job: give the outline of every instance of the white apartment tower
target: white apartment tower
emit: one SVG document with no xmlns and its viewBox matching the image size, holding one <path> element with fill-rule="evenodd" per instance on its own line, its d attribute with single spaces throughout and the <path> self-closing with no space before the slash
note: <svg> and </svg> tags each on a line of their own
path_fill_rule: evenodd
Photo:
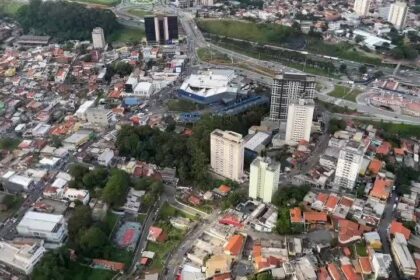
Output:
<svg viewBox="0 0 420 280">
<path fill-rule="evenodd" d="M 310 136 L 313 116 L 315 107 L 312 99 L 299 99 L 298 102 L 294 102 L 289 104 L 288 110 L 285 141 L 288 143 L 296 143 L 302 140 L 310 141 Z"/>
<path fill-rule="evenodd" d="M 210 136 L 211 162 L 211 167 L 214 172 L 222 176 L 239 182 L 243 174 L 244 152 L 244 142 L 241 134 L 235 132 L 229 131 L 224 131 L 217 129 L 212 132 Z"/>
<path fill-rule="evenodd" d="M 388 21 L 393 24 L 396 29 L 401 29 L 405 27 L 405 25 L 408 13 L 408 6 L 406 2 L 400 1 L 394 2 L 396 3 L 391 4 L 388 16 Z"/>
<path fill-rule="evenodd" d="M 369 9 L 371 2 L 371 0 L 355 0 L 353 9 L 358 16 L 363 16 L 361 17 L 367 16 L 368 12 L 369 14 Z"/>
<path fill-rule="evenodd" d="M 270 115 L 269 120 L 274 121 L 285 122 L 287 118 L 288 104 L 301 99 L 313 99 L 315 96 L 315 78 L 312 76 L 304 74 L 288 73 L 283 73 L 275 77 L 273 83 L 271 96 Z"/>
<path fill-rule="evenodd" d="M 93 29 L 92 34 L 92 40 L 94 49 L 104 49 L 106 45 L 106 43 L 103 29 L 101 27 L 97 27 Z"/>
<path fill-rule="evenodd" d="M 354 186 L 359 173 L 364 153 L 362 148 L 358 142 L 350 141 L 345 148 L 340 151 L 337 164 L 334 181 L 334 187 L 338 188 L 342 188 L 353 189 Z"/>
<path fill-rule="evenodd" d="M 272 198 L 274 193 L 277 191 L 278 187 L 280 172 L 280 164 L 271 160 L 270 158 L 257 157 L 250 165 L 250 172 L 249 193 L 249 197 L 256 199 L 260 199 L 266 203 L 271 203 Z"/>
</svg>

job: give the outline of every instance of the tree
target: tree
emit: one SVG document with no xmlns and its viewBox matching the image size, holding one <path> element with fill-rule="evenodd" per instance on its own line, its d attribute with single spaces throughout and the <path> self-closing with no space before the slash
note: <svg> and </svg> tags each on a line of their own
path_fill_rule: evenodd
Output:
<svg viewBox="0 0 420 280">
<path fill-rule="evenodd" d="M 363 41 L 364 39 L 364 37 L 360 35 L 356 35 L 355 37 L 355 41 L 357 44 Z"/>
<path fill-rule="evenodd" d="M 58 148 L 62 146 L 62 140 L 60 139 L 61 138 L 55 135 L 53 135 L 51 139 L 51 144 L 53 147 Z"/>
<path fill-rule="evenodd" d="M 79 164 L 72 164 L 70 167 L 69 174 L 73 177 L 76 182 L 80 182 L 82 180 L 83 176 L 89 172 L 89 168 L 83 165 Z"/>
<path fill-rule="evenodd" d="M 72 216 L 70 218 L 68 222 L 68 228 L 69 238 L 72 243 L 77 244 L 79 243 L 79 238 L 81 233 L 89 227 L 92 223 L 91 210 L 89 206 L 83 205 L 81 205 L 76 207 L 74 212 Z"/>
<path fill-rule="evenodd" d="M 346 64 L 342 64 L 339 66 L 339 70 L 341 73 L 345 73 L 347 69 L 347 68 Z"/>
<path fill-rule="evenodd" d="M 104 188 L 108 178 L 108 170 L 104 168 L 100 167 L 99 167 L 85 174 L 82 178 L 83 186 L 92 191 L 96 187 L 100 188 Z"/>
<path fill-rule="evenodd" d="M 112 68 L 114 73 L 118 74 L 122 77 L 129 75 L 130 75 L 133 70 L 133 66 L 126 62 L 120 61 L 112 64 Z"/>
<path fill-rule="evenodd" d="M 102 195 L 103 200 L 109 204 L 113 206 L 120 206 L 124 204 L 128 189 L 130 184 L 131 184 L 129 175 L 125 172 L 121 170 L 115 169 L 111 171 L 111 175 L 103 190 Z"/>
<path fill-rule="evenodd" d="M 49 251 L 45 254 L 41 260 L 35 267 L 32 275 L 32 279 L 37 280 L 48 280 L 52 279 L 57 280 L 63 280 L 67 278 L 68 272 L 68 266 L 69 262 L 68 253 L 65 248 L 60 248 L 53 251 Z"/>
<path fill-rule="evenodd" d="M 92 226 L 87 230 L 82 233 L 80 240 L 80 246 L 82 251 L 85 254 L 92 256 L 95 256 L 98 252 L 107 242 L 107 237 L 105 233 L 99 228 L 95 226 Z"/>
<path fill-rule="evenodd" d="M 362 75 L 363 74 L 367 73 L 367 66 L 366 65 L 362 65 L 359 67 L 359 71 Z"/>
</svg>

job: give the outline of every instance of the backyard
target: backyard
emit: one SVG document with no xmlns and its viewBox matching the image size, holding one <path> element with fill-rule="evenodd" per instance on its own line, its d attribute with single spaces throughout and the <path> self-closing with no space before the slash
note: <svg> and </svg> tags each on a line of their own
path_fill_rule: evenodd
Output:
<svg viewBox="0 0 420 280">
<path fill-rule="evenodd" d="M 354 102 L 356 102 L 356 98 L 361 92 L 360 90 L 352 88 L 346 87 L 347 86 L 336 85 L 333 91 L 328 94 L 330 96 L 343 99 Z"/>
</svg>

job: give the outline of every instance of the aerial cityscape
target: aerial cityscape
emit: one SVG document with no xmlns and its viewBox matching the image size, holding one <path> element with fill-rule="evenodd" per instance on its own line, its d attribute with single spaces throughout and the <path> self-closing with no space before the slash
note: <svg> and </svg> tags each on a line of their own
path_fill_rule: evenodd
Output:
<svg viewBox="0 0 420 280">
<path fill-rule="evenodd" d="M 141 0 L 0 0 L 0 280 L 141 280 L 270 280 L 274 279 L 311 280 L 420 279 L 420 0 Z"/>
</svg>

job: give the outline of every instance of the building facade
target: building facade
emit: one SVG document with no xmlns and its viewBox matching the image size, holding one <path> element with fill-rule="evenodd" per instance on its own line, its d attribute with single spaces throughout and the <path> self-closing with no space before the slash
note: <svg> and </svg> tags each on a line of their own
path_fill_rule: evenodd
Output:
<svg viewBox="0 0 420 280">
<path fill-rule="evenodd" d="M 279 182 L 280 170 L 280 164 L 271 160 L 270 158 L 257 157 L 250 165 L 250 172 L 249 193 L 249 197 L 256 199 L 260 199 L 266 203 L 270 203 L 273 195 L 277 191 Z"/>
<path fill-rule="evenodd" d="M 273 83 L 271 97 L 270 116 L 270 120 L 275 121 L 285 122 L 287 118 L 288 107 L 289 103 L 291 103 L 300 99 L 313 99 L 315 96 L 315 78 L 312 76 L 304 74 L 285 73 L 275 77 Z"/>
<path fill-rule="evenodd" d="M 360 168 L 362 163 L 364 153 L 362 148 L 360 147 L 359 143 L 353 141 L 348 143 L 348 145 L 340 151 L 337 164 L 334 181 L 334 186 L 337 188 L 342 188 L 353 189 L 354 186 L 359 173 Z"/>
<path fill-rule="evenodd" d="M 46 250 L 43 246 L 43 240 L 25 239 L 20 242 L 18 240 L 10 242 L 8 241 L 0 241 L 0 262 L 1 262 L 27 275 L 31 273 L 36 264 L 40 261 Z"/>
<path fill-rule="evenodd" d="M 214 172 L 222 176 L 239 182 L 243 175 L 244 153 L 244 142 L 241 134 L 235 132 L 229 131 L 224 131 L 217 129 L 212 132 L 210 136 L 211 148 L 211 167 Z"/>
<path fill-rule="evenodd" d="M 312 99 L 299 99 L 299 102 L 294 102 L 289 104 L 288 110 L 285 141 L 289 143 L 292 142 L 297 144 L 300 140 L 304 140 L 309 142 L 310 138 L 312 123 L 313 116 L 315 107 Z"/>
<path fill-rule="evenodd" d="M 371 0 L 355 0 L 354 4 L 353 9 L 358 16 L 362 16 L 363 17 L 368 15 L 369 11 Z"/>
<path fill-rule="evenodd" d="M 106 45 L 105 37 L 104 35 L 104 31 L 101 27 L 97 27 L 93 29 L 92 34 L 92 40 L 94 49 L 104 49 Z"/>
<path fill-rule="evenodd" d="M 405 27 L 405 25 L 408 13 L 408 6 L 406 2 L 400 1 L 394 2 L 396 3 L 391 4 L 388 16 L 388 21 L 393 24 L 396 29 L 401 29 Z"/>
<path fill-rule="evenodd" d="M 162 17 L 157 16 L 153 17 L 146 17 L 144 18 L 146 38 L 148 42 L 154 42 L 163 44 L 168 43 L 172 40 L 178 39 L 178 22 L 176 16 L 166 16 Z"/>
</svg>

